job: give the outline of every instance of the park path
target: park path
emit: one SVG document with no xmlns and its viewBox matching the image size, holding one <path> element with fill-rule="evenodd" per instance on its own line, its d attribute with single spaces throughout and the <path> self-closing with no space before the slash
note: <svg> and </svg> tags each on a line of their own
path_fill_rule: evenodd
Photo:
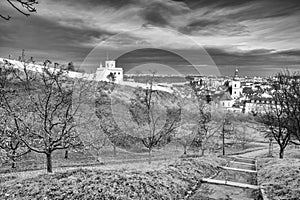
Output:
<svg viewBox="0 0 300 200">
<path fill-rule="evenodd" d="M 226 166 L 220 166 L 221 169 L 218 174 L 212 177 L 208 178 L 204 178 L 200 181 L 201 183 L 199 188 L 194 192 L 195 193 L 186 199 L 192 200 L 201 199 L 212 199 L 248 200 L 258 199 L 259 189 L 261 189 L 257 185 L 257 162 L 255 158 L 243 158 L 236 156 L 231 157 L 227 157 L 228 161 Z"/>
<path fill-rule="evenodd" d="M 218 174 L 212 177 L 206 179 L 202 179 L 198 189 L 196 190 L 189 196 L 185 199 L 194 200 L 201 199 L 220 200 L 218 199 L 227 200 L 267 200 L 263 188 L 257 185 L 257 158 L 261 157 L 269 152 L 268 148 L 257 150 L 241 154 L 233 155 L 227 158 L 228 162 L 226 166 L 220 166 L 221 169 Z"/>
</svg>

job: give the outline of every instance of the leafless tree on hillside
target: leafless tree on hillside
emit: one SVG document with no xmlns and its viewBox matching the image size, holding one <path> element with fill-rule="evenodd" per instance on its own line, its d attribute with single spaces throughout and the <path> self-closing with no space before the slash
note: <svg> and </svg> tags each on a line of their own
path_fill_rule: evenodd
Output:
<svg viewBox="0 0 300 200">
<path fill-rule="evenodd" d="M 108 137 L 102 130 L 98 119 L 95 115 L 94 113 L 90 113 L 95 117 L 88 117 L 89 122 L 87 123 L 81 123 L 83 124 L 77 127 L 78 128 L 76 129 L 85 134 L 81 136 L 81 142 L 82 140 L 84 146 L 84 150 L 92 154 L 97 162 L 101 162 L 101 151 L 102 151 L 104 147 L 109 146 L 111 143 Z"/>
<path fill-rule="evenodd" d="M 218 112 L 214 112 L 211 110 L 211 106 L 204 101 L 199 99 L 199 101 L 196 106 L 194 115 L 191 115 L 191 117 L 194 121 L 197 127 L 196 132 L 196 136 L 194 140 L 192 145 L 199 148 L 201 151 L 201 155 L 203 156 L 205 155 L 205 151 L 212 148 L 216 144 L 216 140 L 215 139 L 220 135 L 220 131 L 222 126 L 221 119 L 221 117 Z"/>
<path fill-rule="evenodd" d="M 286 112 L 285 103 L 286 103 L 283 97 L 281 87 L 276 87 L 280 85 L 275 86 L 275 92 L 273 93 L 272 102 L 269 106 L 264 112 L 259 115 L 259 120 L 269 128 L 270 130 L 274 139 L 275 139 L 278 144 L 280 148 L 279 154 L 279 158 L 283 158 L 284 156 L 284 151 L 285 149 L 288 145 L 291 139 L 291 133 L 287 127 L 288 123 L 288 116 Z"/>
<path fill-rule="evenodd" d="M 2 105 L 8 112 L 10 116 L 13 116 L 14 126 L 16 130 L 18 139 L 21 140 L 28 149 L 34 152 L 46 155 L 47 167 L 47 171 L 52 173 L 52 152 L 59 150 L 64 150 L 81 144 L 81 143 L 78 137 L 78 133 L 75 128 L 77 124 L 75 122 L 74 118 L 78 110 L 72 103 L 72 95 L 74 84 L 73 80 L 68 79 L 63 70 L 50 68 L 46 65 L 41 71 L 28 70 L 26 62 L 24 64 L 24 69 L 18 69 L 13 75 L 13 80 L 12 82 L 15 89 L 14 98 L 22 102 L 22 104 L 15 104 L 15 101 L 9 101 L 7 95 L 2 96 L 4 100 Z M 11 86 L 7 86 L 6 90 L 11 89 Z"/>
<path fill-rule="evenodd" d="M 141 139 L 144 146 L 148 149 L 149 157 L 149 163 L 151 163 L 151 153 L 154 148 L 159 147 L 164 145 L 170 141 L 179 125 L 181 109 L 177 107 L 167 107 L 165 113 L 158 107 L 155 104 L 155 92 L 152 88 L 152 83 L 149 88 L 140 91 L 136 93 L 136 97 L 132 99 L 130 110 L 131 115 L 133 120 L 136 124 L 138 128 L 136 129 L 141 135 Z"/>
<path fill-rule="evenodd" d="M 24 127 L 16 126 L 16 116 L 14 110 L 16 108 L 20 109 L 24 102 L 20 99 L 15 98 L 16 96 L 16 92 L 17 88 L 13 85 L 13 78 L 15 71 L 15 69 L 8 67 L 1 63 L 0 70 L 0 129 L 0 148 L 5 152 L 5 156 L 12 161 L 12 168 L 16 168 L 16 159 L 19 158 L 29 152 L 29 149 L 25 145 L 19 138 L 19 134 L 23 134 L 27 131 Z M 23 115 L 26 114 L 20 110 L 18 112 Z"/>
<path fill-rule="evenodd" d="M 144 89 L 143 88 L 139 88 L 135 90 L 133 95 L 126 109 L 128 110 L 129 118 L 124 119 L 124 123 L 120 124 L 122 130 L 138 138 L 141 143 L 148 151 L 148 160 L 151 164 L 151 153 L 155 148 L 159 148 L 169 143 L 174 135 L 176 130 L 179 126 L 181 111 L 180 107 L 175 104 L 166 104 L 165 101 L 170 101 L 169 97 L 164 96 L 166 93 L 159 91 L 153 90 L 153 83 L 151 80 L 149 83 L 149 87 Z"/>
<path fill-rule="evenodd" d="M 300 74 L 298 73 L 292 73 L 288 71 L 283 71 L 285 72 L 282 72 L 277 75 L 278 81 L 276 84 L 279 89 L 280 87 L 281 93 L 281 100 L 283 101 L 282 105 L 284 109 L 285 113 L 287 117 L 287 121 L 286 126 L 287 130 L 291 133 L 291 138 L 290 142 L 296 144 L 296 145 L 300 145 Z"/>
<path fill-rule="evenodd" d="M 196 137 L 196 134 L 195 127 L 191 127 L 187 125 L 183 126 L 182 125 L 179 131 L 176 135 L 176 141 L 178 141 L 178 143 L 182 145 L 183 149 L 183 154 L 185 155 L 187 154 L 187 150 L 189 146 L 191 146 L 193 142 Z"/>
</svg>

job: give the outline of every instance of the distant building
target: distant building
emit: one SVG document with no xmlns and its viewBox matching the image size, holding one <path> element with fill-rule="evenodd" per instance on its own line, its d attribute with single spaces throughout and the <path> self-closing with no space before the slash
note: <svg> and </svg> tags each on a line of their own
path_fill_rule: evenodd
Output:
<svg viewBox="0 0 300 200">
<path fill-rule="evenodd" d="M 268 111 L 274 107 L 275 101 L 270 98 L 256 97 L 254 97 L 249 100 L 245 102 L 245 113 L 249 114 L 253 114 L 264 113 Z"/>
<path fill-rule="evenodd" d="M 116 61 L 112 60 L 107 60 L 109 61 L 105 61 L 105 65 L 103 67 L 102 62 L 99 67 L 99 69 L 98 67 L 95 75 L 95 79 L 98 81 L 114 81 L 115 83 L 119 83 L 123 81 L 123 69 L 121 68 L 117 68 L 116 65 Z M 114 77 L 114 80 L 112 80 L 112 77 Z"/>
<path fill-rule="evenodd" d="M 228 109 L 232 108 L 235 102 L 235 101 L 231 96 L 229 93 L 230 92 L 224 92 L 222 93 L 213 95 L 212 98 L 212 99 L 214 103 L 217 108 L 223 108 L 228 110 Z"/>
<path fill-rule="evenodd" d="M 232 91 L 231 96 L 233 99 L 237 99 L 241 97 L 242 91 L 243 90 L 241 86 L 241 82 L 238 75 L 238 69 L 236 68 L 234 76 L 232 81 L 231 82 Z"/>
</svg>

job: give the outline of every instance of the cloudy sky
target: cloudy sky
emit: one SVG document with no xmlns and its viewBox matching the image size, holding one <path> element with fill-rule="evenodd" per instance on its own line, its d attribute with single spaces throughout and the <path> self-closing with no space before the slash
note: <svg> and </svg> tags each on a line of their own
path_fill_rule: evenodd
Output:
<svg viewBox="0 0 300 200">
<path fill-rule="evenodd" d="M 202 66 L 215 64 L 222 74 L 232 74 L 237 65 L 242 75 L 268 75 L 283 68 L 300 69 L 300 0 L 294 0 L 145 0 L 39 0 L 36 13 L 27 18 L 13 10 L 5 0 L 0 2 L 0 14 L 5 15 L 9 14 L 12 18 L 8 21 L 0 19 L 0 57 L 6 57 L 10 54 L 15 58 L 21 53 L 21 49 L 26 49 L 26 55 L 33 56 L 40 61 L 48 59 L 62 63 L 72 61 L 78 66 L 89 59 L 94 60 L 97 64 L 106 57 L 115 59 L 122 54 L 133 50 L 151 47 L 174 52 L 193 64 Z M 126 61 L 136 62 L 134 57 L 127 57 Z M 139 54 L 134 54 L 144 58 L 148 56 Z M 158 53 L 154 57 L 162 54 Z M 126 67 L 126 63 L 121 63 Z"/>
</svg>

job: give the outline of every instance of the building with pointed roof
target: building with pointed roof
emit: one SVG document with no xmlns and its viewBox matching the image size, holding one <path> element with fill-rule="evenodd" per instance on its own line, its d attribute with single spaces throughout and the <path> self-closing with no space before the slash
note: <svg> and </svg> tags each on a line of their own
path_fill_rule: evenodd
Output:
<svg viewBox="0 0 300 200">
<path fill-rule="evenodd" d="M 231 82 L 232 91 L 231 96 L 233 99 L 237 99 L 241 97 L 242 93 L 241 81 L 240 81 L 238 73 L 238 69 L 236 68 L 233 79 Z"/>
</svg>

